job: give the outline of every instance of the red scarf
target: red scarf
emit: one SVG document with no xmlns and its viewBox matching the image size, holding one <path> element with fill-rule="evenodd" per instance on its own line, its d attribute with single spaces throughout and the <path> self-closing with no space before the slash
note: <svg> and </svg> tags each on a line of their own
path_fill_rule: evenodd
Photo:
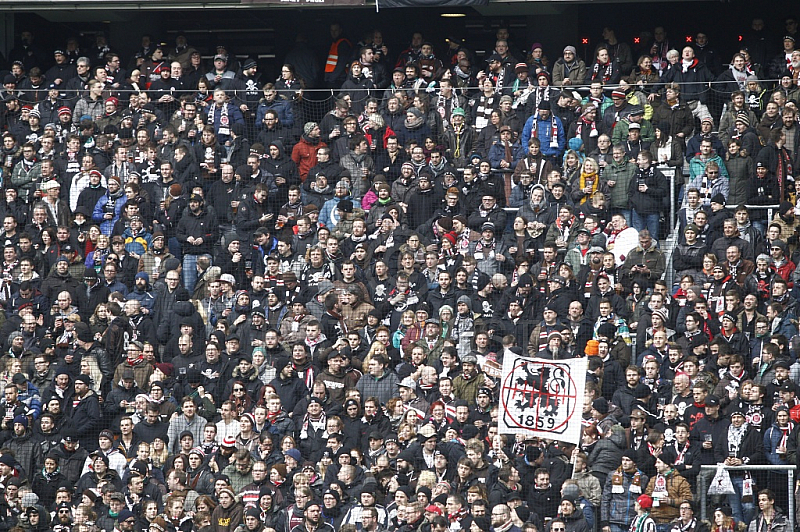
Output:
<svg viewBox="0 0 800 532">
<path fill-rule="evenodd" d="M 787 427 L 778 427 L 782 434 L 781 438 L 776 448 L 781 448 L 781 447 L 785 449 L 787 446 L 789 434 L 793 431 L 795 427 L 794 423 L 790 421 Z"/>
<path fill-rule="evenodd" d="M 590 137 L 595 137 L 599 135 L 596 128 L 596 121 L 589 122 L 583 116 L 577 123 L 576 131 L 575 136 L 576 138 L 581 137 L 583 125 L 585 125 L 590 128 Z"/>
<path fill-rule="evenodd" d="M 136 359 L 132 361 L 128 358 L 126 358 L 126 364 L 131 367 L 135 366 L 141 363 L 144 359 L 144 355 L 140 354 Z"/>
<path fill-rule="evenodd" d="M 468 514 L 467 510 L 462 506 L 457 512 L 453 513 L 448 513 L 448 519 L 450 523 L 454 523 L 454 522 L 463 520 Z"/>
</svg>

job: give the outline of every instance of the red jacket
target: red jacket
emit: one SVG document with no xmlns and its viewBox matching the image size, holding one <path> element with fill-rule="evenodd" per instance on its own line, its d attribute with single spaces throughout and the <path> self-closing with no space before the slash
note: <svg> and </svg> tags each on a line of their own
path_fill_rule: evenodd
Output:
<svg viewBox="0 0 800 532">
<path fill-rule="evenodd" d="M 317 165 L 317 149 L 328 146 L 324 142 L 320 141 L 316 144 L 312 144 L 307 140 L 305 136 L 301 136 L 300 140 L 293 148 L 291 157 L 297 166 L 301 181 L 303 182 L 306 180 L 309 170 L 313 167 Z"/>
<path fill-rule="evenodd" d="M 790 277 L 796 268 L 796 266 L 791 260 L 787 260 L 782 266 L 778 267 L 773 266 L 773 268 L 777 274 L 787 282 L 790 289 L 793 288 L 793 284 L 790 280 Z"/>
</svg>

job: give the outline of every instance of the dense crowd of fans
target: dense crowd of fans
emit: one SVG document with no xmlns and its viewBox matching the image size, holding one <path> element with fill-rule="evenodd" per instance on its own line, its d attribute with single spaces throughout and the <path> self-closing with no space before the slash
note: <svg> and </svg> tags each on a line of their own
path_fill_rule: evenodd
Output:
<svg viewBox="0 0 800 532">
<path fill-rule="evenodd" d="M 786 532 L 789 496 L 786 471 L 730 471 L 730 494 L 707 496 L 714 471 L 701 465 L 793 465 L 797 462 L 800 364 L 796 362 L 798 227 L 793 171 L 800 156 L 797 111 L 800 51 L 795 51 L 796 20 L 788 18 L 784 38 L 770 36 L 757 18 L 727 67 L 702 33 L 682 50 L 673 49 L 662 27 L 634 51 L 607 27 L 589 65 L 568 45 L 551 64 L 538 42 L 522 53 L 502 27 L 485 62 L 452 36 L 440 58 L 419 33 L 402 53 L 391 52 L 376 30 L 354 45 L 334 22 L 324 63 L 300 38 L 275 82 L 261 83 L 255 59 L 238 60 L 221 45 L 209 66 L 183 36 L 166 46 L 144 36 L 141 50 L 127 61 L 100 36 L 84 49 L 75 38 L 49 55 L 23 30 L 3 81 L 0 300 L 4 398 L 0 404 L 0 528 L 16 531 L 107 532 L 495 531 L 500 532 Z M 549 359 L 589 357 L 581 444 L 498 433 L 498 403 L 503 357 L 513 353 Z M 663 281 L 668 260 L 657 239 L 666 232 L 670 190 L 663 168 L 677 169 L 679 242 L 671 257 L 676 286 Z M 315 115 L 308 90 L 322 85 L 336 94 L 331 111 Z M 779 206 L 773 219 L 744 205 Z M 701 521 L 698 503 L 708 496 L 713 514 Z"/>
</svg>

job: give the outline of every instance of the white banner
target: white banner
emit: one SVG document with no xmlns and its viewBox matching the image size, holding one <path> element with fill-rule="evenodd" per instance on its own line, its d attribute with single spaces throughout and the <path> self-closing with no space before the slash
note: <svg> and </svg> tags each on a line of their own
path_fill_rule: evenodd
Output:
<svg viewBox="0 0 800 532">
<path fill-rule="evenodd" d="M 503 363 L 503 377 L 500 398 L 499 430 L 501 434 L 522 434 L 576 444 L 580 443 L 583 396 L 588 362 L 586 357 L 563 360 L 551 360 L 525 357 L 506 353 Z"/>
</svg>

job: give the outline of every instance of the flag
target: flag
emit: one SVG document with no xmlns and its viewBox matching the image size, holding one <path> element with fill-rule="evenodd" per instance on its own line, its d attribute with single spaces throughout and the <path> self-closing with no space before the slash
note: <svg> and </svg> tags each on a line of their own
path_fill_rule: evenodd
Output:
<svg viewBox="0 0 800 532">
<path fill-rule="evenodd" d="M 509 353 L 504 356 L 503 367 L 503 378 L 501 382 L 499 428 L 500 434 L 521 434 L 576 444 L 580 444 L 583 399 L 588 362 L 586 358 L 579 358 L 563 360 L 551 360 L 526 357 Z"/>
</svg>

